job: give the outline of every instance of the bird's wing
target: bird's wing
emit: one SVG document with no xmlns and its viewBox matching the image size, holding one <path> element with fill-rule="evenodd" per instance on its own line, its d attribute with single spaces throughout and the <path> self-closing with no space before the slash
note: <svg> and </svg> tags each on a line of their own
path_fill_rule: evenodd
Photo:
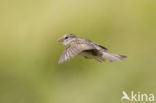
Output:
<svg viewBox="0 0 156 103">
<path fill-rule="evenodd" d="M 105 50 L 109 50 L 107 48 L 98 44 L 97 43 L 98 46 Z"/>
<path fill-rule="evenodd" d="M 95 48 L 90 42 L 83 40 L 78 40 L 80 39 L 73 41 L 68 45 L 67 46 L 62 55 L 60 58 L 59 62 L 57 63 L 60 64 L 65 61 L 67 61 L 71 58 L 77 55 L 83 51 L 86 50 L 96 49 Z"/>
</svg>

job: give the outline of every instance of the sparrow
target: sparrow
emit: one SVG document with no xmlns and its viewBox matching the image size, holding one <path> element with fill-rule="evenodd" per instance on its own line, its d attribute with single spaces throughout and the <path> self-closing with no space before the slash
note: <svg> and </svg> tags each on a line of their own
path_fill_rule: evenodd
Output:
<svg viewBox="0 0 156 103">
<path fill-rule="evenodd" d="M 64 36 L 58 39 L 58 42 L 62 42 L 66 47 L 63 53 L 58 62 L 58 64 L 60 64 L 66 61 L 70 60 L 70 58 L 72 58 L 78 55 L 79 55 L 87 59 L 95 59 L 100 62 L 104 62 L 102 61 L 107 60 L 110 62 L 113 62 L 121 60 L 125 58 L 126 58 L 126 56 L 112 53 L 109 52 L 107 48 L 98 44 L 94 43 L 89 40 L 84 38 L 80 38 L 76 36 L 73 34 L 65 34 Z"/>
</svg>

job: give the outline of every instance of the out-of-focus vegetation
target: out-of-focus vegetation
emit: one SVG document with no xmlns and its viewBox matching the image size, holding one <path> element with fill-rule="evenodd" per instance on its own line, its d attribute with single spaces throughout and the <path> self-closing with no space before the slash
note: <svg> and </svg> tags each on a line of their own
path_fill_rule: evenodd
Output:
<svg viewBox="0 0 156 103">
<path fill-rule="evenodd" d="M 1 0 L 0 3 L 0 103 L 120 103 L 123 90 L 129 92 L 131 91 L 156 94 L 156 14 L 156 4 L 155 0 Z M 87 38 L 95 42 L 105 46 L 112 52 L 126 55 L 129 57 L 121 62 L 110 63 L 108 62 L 100 63 L 94 60 L 87 60 L 81 57 L 76 57 L 69 62 L 58 65 L 57 62 L 64 49 L 63 45 L 57 42 L 57 39 L 65 33 L 73 33 L 80 37 Z"/>
</svg>

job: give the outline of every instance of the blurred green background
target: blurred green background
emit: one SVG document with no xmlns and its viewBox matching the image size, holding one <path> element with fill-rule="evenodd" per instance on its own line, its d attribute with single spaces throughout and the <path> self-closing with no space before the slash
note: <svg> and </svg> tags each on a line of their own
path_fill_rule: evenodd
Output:
<svg viewBox="0 0 156 103">
<path fill-rule="evenodd" d="M 156 26 L 156 0 L 1 0 L 0 3 L 0 103 L 121 103 L 122 91 L 125 90 L 128 94 L 131 91 L 145 93 L 152 93 L 156 95 Z M 110 63 L 106 62 L 100 63 L 94 60 L 87 60 L 78 56 L 68 62 L 58 65 L 57 63 L 65 47 L 61 43 L 57 43 L 57 39 L 66 33 L 73 33 L 80 37 L 87 38 L 108 48 L 112 52 L 129 56 L 129 57 L 121 62 Z"/>
</svg>

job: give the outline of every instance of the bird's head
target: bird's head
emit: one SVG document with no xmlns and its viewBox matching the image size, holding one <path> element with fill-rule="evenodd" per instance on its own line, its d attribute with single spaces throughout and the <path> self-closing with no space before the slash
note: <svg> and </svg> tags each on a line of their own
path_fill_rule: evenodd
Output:
<svg viewBox="0 0 156 103">
<path fill-rule="evenodd" d="M 70 42 L 76 38 L 76 36 L 72 34 L 65 34 L 64 36 L 58 39 L 58 42 L 61 42 L 65 45 L 69 44 Z"/>
</svg>

